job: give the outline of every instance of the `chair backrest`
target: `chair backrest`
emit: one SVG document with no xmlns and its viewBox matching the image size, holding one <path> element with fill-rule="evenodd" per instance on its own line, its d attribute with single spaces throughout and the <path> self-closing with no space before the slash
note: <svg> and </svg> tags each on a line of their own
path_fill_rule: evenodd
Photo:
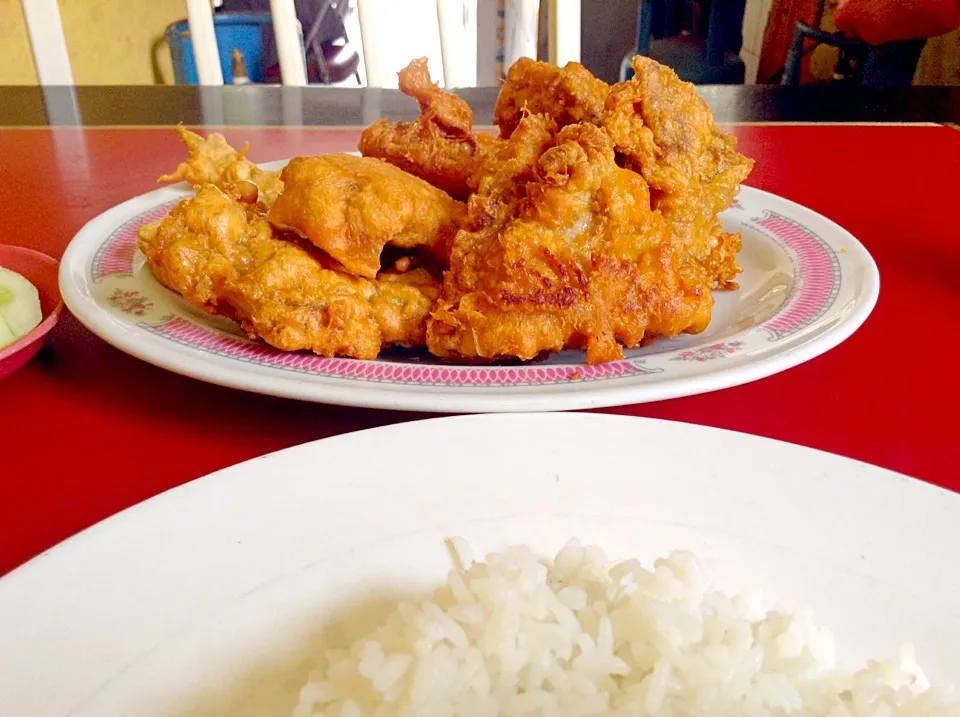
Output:
<svg viewBox="0 0 960 717">
<path fill-rule="evenodd" d="M 436 0 L 436 17 L 432 18 L 431 0 L 397 3 L 393 0 L 357 0 L 361 38 L 367 85 L 373 87 L 396 87 L 396 73 L 413 56 L 429 55 L 438 34 L 444 86 L 449 87 L 466 87 L 496 84 L 507 67 L 520 56 L 536 56 L 538 43 L 538 23 L 542 3 L 546 5 L 550 61 L 559 64 L 580 60 L 580 28 L 581 0 Z M 436 20 L 436 35 L 431 33 L 430 24 Z"/>
<path fill-rule="evenodd" d="M 477 1 L 467 2 L 460 0 L 437 0 L 436 5 L 437 19 L 441 45 L 444 85 L 448 87 L 468 87 L 477 85 L 478 69 L 478 28 Z"/>
<path fill-rule="evenodd" d="M 490 83 L 490 67 L 499 63 L 498 73 L 519 54 L 535 54 L 537 33 L 533 24 L 533 50 L 503 42 L 502 37 L 515 38 L 518 28 L 530 35 L 531 17 L 537 16 L 541 0 L 436 0 L 435 17 L 445 87 L 464 87 Z M 411 8 L 416 3 L 393 0 L 357 0 L 362 51 L 368 87 L 394 86 L 396 67 L 389 57 L 391 47 L 401 46 L 403 55 L 425 54 L 419 47 L 407 50 L 400 43 L 411 44 L 411 40 L 390 23 L 390 10 Z M 21 0 L 41 85 L 73 85 L 73 80 L 57 0 Z M 301 32 L 293 0 L 269 0 L 283 85 L 299 86 L 308 84 Z M 185 0 L 197 77 L 200 85 L 222 85 L 224 81 L 214 26 L 212 0 Z M 549 53 L 551 62 L 562 64 L 580 57 L 580 0 L 546 0 L 549 31 Z M 490 45 L 490 36 L 500 38 L 499 45 Z"/>
<path fill-rule="evenodd" d="M 22 0 L 23 11 L 39 82 L 42 86 L 55 85 L 65 85 L 72 86 L 74 82 L 65 39 L 57 0 Z"/>
</svg>

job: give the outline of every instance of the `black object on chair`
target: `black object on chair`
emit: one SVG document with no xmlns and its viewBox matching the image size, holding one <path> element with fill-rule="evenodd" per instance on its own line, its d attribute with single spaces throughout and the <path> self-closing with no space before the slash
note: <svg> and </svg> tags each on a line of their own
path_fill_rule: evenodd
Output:
<svg viewBox="0 0 960 717">
<path fill-rule="evenodd" d="M 304 39 L 305 57 L 309 83 L 334 84 L 355 76 L 359 84 L 358 68 L 360 61 L 359 54 L 350 43 L 345 29 L 344 18 L 352 9 L 350 0 L 294 0 L 296 15 L 303 27 L 309 28 Z M 264 51 L 263 64 L 266 68 L 264 81 L 268 83 L 279 83 L 281 79 L 272 24 L 265 28 L 263 45 Z M 220 10 L 248 13 L 270 13 L 270 0 L 224 0 Z"/>
<path fill-rule="evenodd" d="M 360 81 L 358 71 L 360 59 L 359 54 L 350 46 L 343 19 L 350 6 L 347 0 L 320 0 L 318 12 L 304 42 L 308 54 L 316 62 L 319 72 L 319 82 L 325 84 L 333 84 L 343 81 L 353 74 Z M 333 22 L 326 23 L 327 19 Z"/>
<path fill-rule="evenodd" d="M 742 29 L 746 0 L 639 0 L 636 54 L 646 55 L 672 68 L 681 79 L 698 84 L 743 84 L 745 75 L 745 66 L 739 55 L 742 44 Z M 621 81 L 632 77 L 631 54 L 625 57 L 621 66 Z"/>
<path fill-rule="evenodd" d="M 781 80 L 782 85 L 800 85 L 802 61 L 803 56 L 817 45 L 823 44 L 839 48 L 839 57 L 833 75 L 833 82 L 843 82 L 872 87 L 899 87 L 910 86 L 926 40 L 922 39 L 893 42 L 877 46 L 846 35 L 842 32 L 828 32 L 797 21 Z M 812 46 L 804 47 L 806 40 L 814 41 Z"/>
</svg>

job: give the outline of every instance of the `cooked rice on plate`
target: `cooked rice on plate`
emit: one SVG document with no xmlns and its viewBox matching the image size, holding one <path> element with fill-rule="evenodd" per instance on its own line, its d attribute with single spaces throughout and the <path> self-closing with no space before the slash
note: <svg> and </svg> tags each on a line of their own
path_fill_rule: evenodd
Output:
<svg viewBox="0 0 960 717">
<path fill-rule="evenodd" d="M 585 716 L 743 717 L 793 715 L 836 717 L 960 717 L 960 707 L 948 685 L 930 687 L 908 644 L 894 661 L 872 661 L 856 672 L 838 670 L 832 633 L 815 623 L 809 611 L 765 611 L 759 592 L 731 597 L 712 589 L 692 553 L 674 552 L 645 569 L 636 559 L 612 563 L 600 548 L 570 541 L 552 561 L 521 545 L 475 563 L 464 540 L 451 540 L 456 566 L 427 603 L 401 603 L 378 629 L 345 649 L 326 651 L 303 690 L 293 717 L 455 717 Z"/>
</svg>

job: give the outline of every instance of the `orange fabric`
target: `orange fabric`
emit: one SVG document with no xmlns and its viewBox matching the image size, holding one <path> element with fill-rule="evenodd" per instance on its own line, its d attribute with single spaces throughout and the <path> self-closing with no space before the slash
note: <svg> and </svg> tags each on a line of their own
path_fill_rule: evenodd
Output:
<svg viewBox="0 0 960 717">
<path fill-rule="evenodd" d="M 933 37 L 947 33 L 960 26 L 960 0 L 840 0 L 834 18 L 837 29 L 876 45 L 897 41 Z"/>
<path fill-rule="evenodd" d="M 758 83 L 779 83 L 791 43 L 796 21 L 802 21 L 808 24 L 816 24 L 818 1 L 814 0 L 773 0 L 764 35 L 758 69 Z M 809 53 L 802 60 L 801 84 L 813 80 L 809 72 Z"/>
</svg>

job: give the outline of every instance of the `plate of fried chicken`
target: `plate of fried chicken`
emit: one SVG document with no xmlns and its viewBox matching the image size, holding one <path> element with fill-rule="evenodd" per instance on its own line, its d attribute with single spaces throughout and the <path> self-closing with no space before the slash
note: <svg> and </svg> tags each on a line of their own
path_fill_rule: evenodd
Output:
<svg viewBox="0 0 960 717">
<path fill-rule="evenodd" d="M 849 337 L 870 314 L 879 293 L 878 269 L 865 249 L 847 231 L 807 208 L 743 184 L 754 162 L 737 151 L 735 138 L 717 127 L 707 104 L 668 68 L 638 55 L 631 80 L 609 86 L 576 62 L 562 68 L 523 58 L 509 69 L 495 109 L 496 134 L 475 129 L 469 104 L 432 83 L 425 60 L 415 60 L 400 73 L 400 89 L 418 102 L 422 114 L 413 122 L 378 121 L 360 133 L 359 152 L 304 156 L 257 166 L 217 133 L 203 137 L 178 127 L 190 155 L 163 180 L 176 184 L 127 201 L 92 220 L 73 240 L 60 267 L 64 301 L 87 327 L 122 350 L 180 374 L 240 389 L 313 401 L 398 409 L 438 411 L 559 410 L 635 403 L 700 393 L 763 378 L 819 355 Z"/>
</svg>

